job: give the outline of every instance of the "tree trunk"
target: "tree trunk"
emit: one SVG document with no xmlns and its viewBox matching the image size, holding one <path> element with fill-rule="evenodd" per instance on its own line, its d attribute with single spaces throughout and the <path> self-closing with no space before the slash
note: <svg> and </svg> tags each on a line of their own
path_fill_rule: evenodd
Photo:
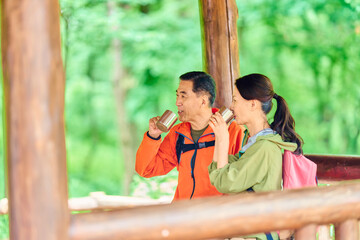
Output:
<svg viewBox="0 0 360 240">
<path fill-rule="evenodd" d="M 115 36 L 112 41 L 111 46 L 113 57 L 113 74 L 112 78 L 113 86 L 113 90 L 115 98 L 115 102 L 117 117 L 119 135 L 124 164 L 125 172 L 124 170 L 123 187 L 123 193 L 127 196 L 130 192 L 130 186 L 133 176 L 135 172 L 135 159 L 136 145 L 135 147 L 136 139 L 136 128 L 135 124 L 129 123 L 127 116 L 125 105 L 126 97 L 127 93 L 129 89 L 125 83 L 129 78 L 125 70 L 122 65 L 121 50 L 121 44 L 120 40 Z M 111 18 L 116 7 L 116 6 L 114 1 L 108 1 L 108 13 Z M 111 26 L 113 31 L 118 31 L 118 24 Z"/>
</svg>

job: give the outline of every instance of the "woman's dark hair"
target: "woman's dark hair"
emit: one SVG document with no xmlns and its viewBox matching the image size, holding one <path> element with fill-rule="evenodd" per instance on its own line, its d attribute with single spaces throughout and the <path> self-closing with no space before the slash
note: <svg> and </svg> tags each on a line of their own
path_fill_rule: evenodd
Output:
<svg viewBox="0 0 360 240">
<path fill-rule="evenodd" d="M 192 71 L 194 72 L 189 72 L 184 74 L 180 76 L 180 80 L 188 81 L 188 80 L 193 82 L 193 89 L 192 89 L 194 93 L 206 92 L 210 95 L 209 98 L 210 106 L 212 106 L 215 100 L 216 94 L 216 87 L 214 79 L 208 74 L 204 72 L 198 71 Z"/>
<path fill-rule="evenodd" d="M 284 141 L 288 142 L 292 142 L 296 143 L 298 147 L 294 152 L 298 154 L 302 154 L 302 150 L 303 140 L 295 131 L 295 122 L 290 112 L 287 104 L 284 98 L 278 95 L 274 92 L 272 84 L 269 78 L 261 74 L 250 74 L 240 78 L 236 80 L 235 84 L 239 92 L 243 98 L 247 100 L 251 100 L 255 99 L 260 101 L 262 104 L 262 109 L 267 115 L 272 108 L 272 99 L 275 98 L 277 102 L 277 109 L 274 116 L 274 120 L 269 126 L 280 135 Z"/>
</svg>

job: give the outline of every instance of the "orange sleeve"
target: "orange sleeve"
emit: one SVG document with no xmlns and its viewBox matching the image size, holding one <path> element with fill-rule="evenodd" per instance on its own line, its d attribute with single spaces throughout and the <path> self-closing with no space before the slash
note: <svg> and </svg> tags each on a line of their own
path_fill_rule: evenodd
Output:
<svg viewBox="0 0 360 240">
<path fill-rule="evenodd" d="M 229 153 L 230 155 L 234 155 L 238 153 L 241 149 L 242 142 L 244 137 L 245 128 L 243 125 L 239 125 L 234 121 L 230 124 L 229 129 Z"/>
<path fill-rule="evenodd" d="M 145 133 L 142 141 L 138 149 L 136 156 L 135 170 L 140 176 L 148 178 L 155 176 L 164 175 L 171 171 L 177 164 L 175 149 L 175 132 L 171 131 L 164 139 L 162 142 L 161 139 L 157 140 L 152 139 Z"/>
</svg>

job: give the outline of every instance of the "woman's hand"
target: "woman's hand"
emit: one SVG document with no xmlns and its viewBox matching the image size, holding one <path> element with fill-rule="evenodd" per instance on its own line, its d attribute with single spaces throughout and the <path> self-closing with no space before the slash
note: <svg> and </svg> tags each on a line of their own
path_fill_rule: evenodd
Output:
<svg viewBox="0 0 360 240">
<path fill-rule="evenodd" d="M 229 141 L 229 136 L 228 127 L 224 119 L 221 115 L 221 114 L 217 112 L 211 116 L 209 123 L 210 126 L 213 130 L 215 134 L 215 139 L 217 142 L 228 141 Z"/>
<path fill-rule="evenodd" d="M 229 137 L 228 127 L 225 121 L 221 115 L 217 112 L 216 113 L 212 115 L 209 121 L 209 126 L 213 129 L 215 136 L 215 147 L 214 151 L 213 160 L 215 162 L 217 162 L 217 167 L 220 168 L 224 167 L 228 162 Z"/>
</svg>

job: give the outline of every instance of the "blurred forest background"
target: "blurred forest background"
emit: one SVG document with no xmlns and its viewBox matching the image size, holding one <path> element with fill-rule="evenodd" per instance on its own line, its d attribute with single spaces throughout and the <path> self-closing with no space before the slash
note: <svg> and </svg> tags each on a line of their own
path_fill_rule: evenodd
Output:
<svg viewBox="0 0 360 240">
<path fill-rule="evenodd" d="M 137 148 L 148 126 L 148 120 L 168 109 L 175 111 L 175 93 L 178 83 L 178 76 L 187 71 L 202 70 L 201 36 L 198 1 L 185 0 L 60 0 L 63 61 L 66 73 L 65 114 L 69 197 L 85 196 L 94 191 L 103 191 L 107 194 L 157 197 L 173 195 L 177 174 L 174 170 L 167 176 L 144 180 L 134 173 L 134 161 Z M 360 0 L 238 0 L 239 18 L 238 22 L 240 67 L 241 75 L 257 72 L 267 75 L 273 81 L 276 92 L 287 99 L 296 121 L 297 130 L 305 141 L 304 153 L 360 155 L 360 147 Z M 4 134 L 0 127 L 0 199 L 6 197 L 5 185 Z M 8 232 L 4 227 L 7 219 L 3 215 L 0 219 L 0 238 Z M 1 109 L 4 114 L 2 101 Z"/>
</svg>

